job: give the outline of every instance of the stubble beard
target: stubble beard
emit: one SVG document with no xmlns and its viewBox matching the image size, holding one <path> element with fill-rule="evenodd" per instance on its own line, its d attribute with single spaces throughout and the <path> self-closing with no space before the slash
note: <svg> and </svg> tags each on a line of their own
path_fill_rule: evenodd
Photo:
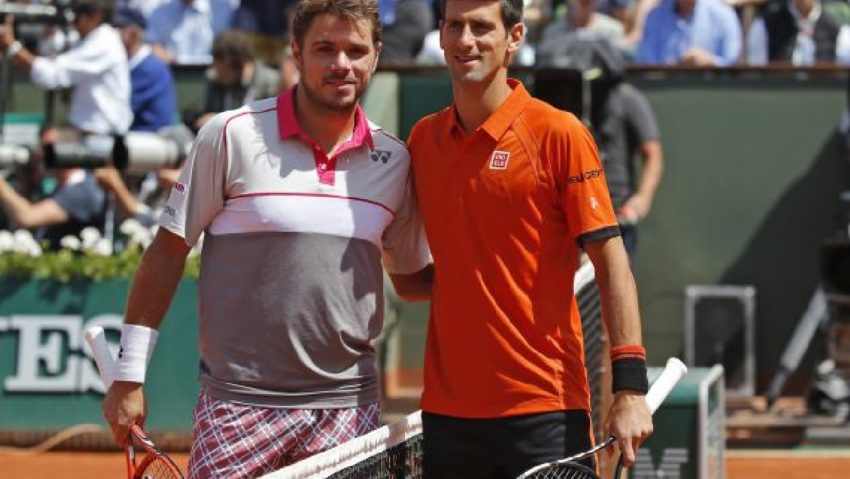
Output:
<svg viewBox="0 0 850 479">
<path fill-rule="evenodd" d="M 353 99 L 349 101 L 345 100 L 335 101 L 326 99 L 318 92 L 311 87 L 306 82 L 302 82 L 298 87 L 303 89 L 307 100 L 315 106 L 328 112 L 334 114 L 350 114 L 355 108 L 366 89 L 368 82 L 356 87 Z"/>
</svg>

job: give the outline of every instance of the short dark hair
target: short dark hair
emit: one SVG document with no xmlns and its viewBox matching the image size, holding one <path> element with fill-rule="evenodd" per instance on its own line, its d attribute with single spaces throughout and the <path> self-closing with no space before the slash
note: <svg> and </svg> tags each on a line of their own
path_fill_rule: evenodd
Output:
<svg viewBox="0 0 850 479">
<path fill-rule="evenodd" d="M 70 7 L 71 11 L 76 15 L 91 15 L 96 13 L 100 13 L 104 22 L 111 20 L 114 3 L 112 0 L 72 0 Z"/>
<path fill-rule="evenodd" d="M 523 19 L 523 0 L 499 0 L 502 20 L 506 30 L 508 30 L 517 24 L 521 23 Z M 445 18 L 446 6 L 449 0 L 440 0 L 440 13 L 442 18 Z"/>
<path fill-rule="evenodd" d="M 333 14 L 347 19 L 354 22 L 364 19 L 368 20 L 371 26 L 373 43 L 376 44 L 381 41 L 382 29 L 376 0 L 300 0 L 293 14 L 291 30 L 294 42 L 298 45 L 302 45 L 307 31 L 316 17 L 322 14 Z"/>
<path fill-rule="evenodd" d="M 250 38 L 242 32 L 231 30 L 223 33 L 216 37 L 212 46 L 212 56 L 214 60 L 220 61 L 230 66 L 239 67 L 254 60 L 254 55 L 253 44 Z"/>
</svg>

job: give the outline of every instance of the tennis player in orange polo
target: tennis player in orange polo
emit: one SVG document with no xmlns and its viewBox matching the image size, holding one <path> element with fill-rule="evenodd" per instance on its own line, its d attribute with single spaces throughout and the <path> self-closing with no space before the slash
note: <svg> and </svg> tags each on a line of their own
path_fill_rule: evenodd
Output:
<svg viewBox="0 0 850 479">
<path fill-rule="evenodd" d="M 425 359 L 425 386 L 422 402 L 424 433 L 424 467 L 427 478 L 513 478 L 529 467 L 590 448 L 589 391 L 584 363 L 581 325 L 572 287 L 582 248 L 594 264 L 612 349 L 614 398 L 606 422 L 607 431 L 618 436 L 626 466 L 634 462 L 636 448 L 652 431 L 651 417 L 643 395 L 647 392 L 646 368 L 635 284 L 621 239 L 597 151 L 591 135 L 574 116 L 532 98 L 520 82 L 507 78 L 507 65 L 523 39 L 522 0 L 443 0 L 440 39 L 452 80 L 454 105 L 419 121 L 409 136 L 417 194 L 436 269 Z"/>
</svg>

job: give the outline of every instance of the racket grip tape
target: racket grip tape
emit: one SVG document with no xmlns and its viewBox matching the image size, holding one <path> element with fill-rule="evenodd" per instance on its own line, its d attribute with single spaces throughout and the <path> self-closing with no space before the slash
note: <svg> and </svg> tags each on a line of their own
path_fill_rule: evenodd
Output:
<svg viewBox="0 0 850 479">
<path fill-rule="evenodd" d="M 676 384 L 687 372 L 687 368 L 682 361 L 672 356 L 668 360 L 662 373 L 653 383 L 645 397 L 651 413 L 655 412 Z"/>
<path fill-rule="evenodd" d="M 115 375 L 116 365 L 107 341 L 104 329 L 99 326 L 94 326 L 85 330 L 84 338 L 91 349 L 101 377 L 107 390 L 108 390 L 114 380 Z"/>
</svg>

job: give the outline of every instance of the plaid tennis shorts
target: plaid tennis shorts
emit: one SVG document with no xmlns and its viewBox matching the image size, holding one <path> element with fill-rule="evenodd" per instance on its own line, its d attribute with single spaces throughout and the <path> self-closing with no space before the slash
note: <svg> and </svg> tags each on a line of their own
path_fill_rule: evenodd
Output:
<svg viewBox="0 0 850 479">
<path fill-rule="evenodd" d="M 256 407 L 211 398 L 202 390 L 195 409 L 193 437 L 190 456 L 189 479 L 224 478 L 252 478 L 271 472 L 366 433 L 378 427 L 381 419 L 380 407 L 378 403 L 358 407 L 333 409 L 291 409 Z"/>
</svg>

